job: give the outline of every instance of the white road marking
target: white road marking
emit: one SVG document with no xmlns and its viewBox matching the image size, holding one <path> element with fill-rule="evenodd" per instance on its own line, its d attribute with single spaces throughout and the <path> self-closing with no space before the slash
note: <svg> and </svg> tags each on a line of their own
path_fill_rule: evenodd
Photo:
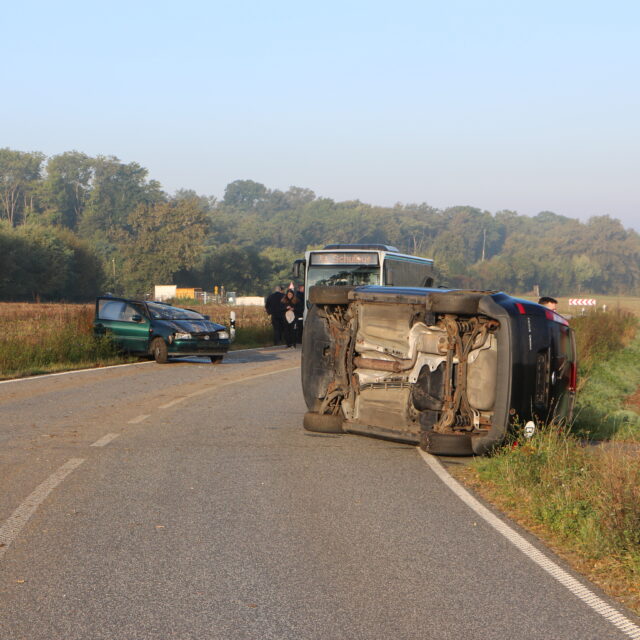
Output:
<svg viewBox="0 0 640 640">
<path fill-rule="evenodd" d="M 0 559 L 3 556 L 7 549 L 33 514 L 52 491 L 71 473 L 84 462 L 84 459 L 72 458 L 63 465 L 43 482 L 29 495 L 0 528 Z"/>
<path fill-rule="evenodd" d="M 152 364 L 151 362 L 137 362 L 135 363 L 130 363 L 100 367 L 96 367 L 76 370 L 65 371 L 56 373 L 44 374 L 0 381 L 0 384 L 23 382 L 45 378 L 74 374 L 101 371 L 114 368 L 137 366 L 142 366 Z"/>
<path fill-rule="evenodd" d="M 513 544 L 530 559 L 557 580 L 584 603 L 611 623 L 633 640 L 640 640 L 640 627 L 612 607 L 558 565 L 547 557 L 513 529 L 501 520 L 475 498 L 454 479 L 447 472 L 441 464 L 434 457 L 418 448 L 419 454 L 448 488 L 480 517 Z"/>
<path fill-rule="evenodd" d="M 109 433 L 104 436 L 89 446 L 94 447 L 102 447 L 108 444 L 117 438 L 120 435 L 116 433 Z"/>
<path fill-rule="evenodd" d="M 144 421 L 145 420 L 150 417 L 150 414 L 142 414 L 128 421 L 128 424 L 137 424 Z"/>
<path fill-rule="evenodd" d="M 165 404 L 161 405 L 159 405 L 158 409 L 166 409 L 171 407 L 182 402 L 187 399 L 187 396 L 183 396 L 185 397 L 180 397 L 173 400 Z"/>
</svg>

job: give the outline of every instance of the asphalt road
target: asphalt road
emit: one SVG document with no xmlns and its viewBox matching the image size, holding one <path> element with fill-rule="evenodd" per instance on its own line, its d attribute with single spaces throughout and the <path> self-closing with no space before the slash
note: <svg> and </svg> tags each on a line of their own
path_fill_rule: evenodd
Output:
<svg viewBox="0 0 640 640">
<path fill-rule="evenodd" d="M 309 434 L 301 426 L 304 409 L 299 382 L 299 352 L 279 349 L 231 354 L 219 367 L 195 361 L 158 365 L 151 363 L 0 384 L 0 572 L 0 640 L 179 639 L 497 639 L 621 639 L 635 637 L 613 625 L 530 560 L 450 491 L 412 446 L 357 436 Z M 535 540 L 522 534 L 549 557 L 554 557 Z M 610 603 L 597 589 L 580 579 L 589 589 Z"/>
</svg>

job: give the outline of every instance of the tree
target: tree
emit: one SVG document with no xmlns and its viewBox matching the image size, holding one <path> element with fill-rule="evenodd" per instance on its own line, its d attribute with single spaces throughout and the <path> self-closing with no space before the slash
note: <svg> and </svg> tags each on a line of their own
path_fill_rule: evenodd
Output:
<svg viewBox="0 0 640 640">
<path fill-rule="evenodd" d="M 27 212 L 34 209 L 33 191 L 37 181 L 40 177 L 41 168 L 45 155 L 38 152 L 27 152 L 15 151 L 4 147 L 0 152 L 0 212 L 3 218 L 7 219 L 12 227 L 24 221 Z"/>
<path fill-rule="evenodd" d="M 84 237 L 91 237 L 96 234 L 104 234 L 108 237 L 127 227 L 129 215 L 140 205 L 150 206 L 167 200 L 158 181 L 147 181 L 148 170 L 134 162 L 127 164 L 122 163 L 115 157 L 100 156 L 93 160 L 93 168 L 94 172 L 92 188 L 85 209 L 85 214 L 78 229 Z"/>
<path fill-rule="evenodd" d="M 92 160 L 86 154 L 75 151 L 70 151 L 53 157 L 48 160 L 46 167 L 46 177 L 43 184 L 43 203 L 49 214 L 49 218 L 56 224 L 75 230 L 83 215 L 85 206 L 90 193 L 91 181 L 93 173 Z"/>
<path fill-rule="evenodd" d="M 181 199 L 168 202 L 149 205 L 141 204 L 128 217 L 128 228 L 121 233 L 119 246 L 123 259 L 123 283 L 126 292 L 133 294 L 140 294 L 149 290 L 154 284 L 171 282 L 175 273 L 195 267 L 202 253 L 208 222 L 206 212 L 198 199 Z"/>
<path fill-rule="evenodd" d="M 234 207 L 245 211 L 255 209 L 258 205 L 266 200 L 269 194 L 268 190 L 264 185 L 252 180 L 237 180 L 227 185 L 223 200 L 223 205 Z"/>
</svg>

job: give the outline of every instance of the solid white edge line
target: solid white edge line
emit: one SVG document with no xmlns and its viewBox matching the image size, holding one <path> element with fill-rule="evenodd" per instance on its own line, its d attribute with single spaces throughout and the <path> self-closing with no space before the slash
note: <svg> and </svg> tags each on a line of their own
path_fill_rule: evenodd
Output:
<svg viewBox="0 0 640 640">
<path fill-rule="evenodd" d="M 16 383 L 34 380 L 38 380 L 44 378 L 75 374 L 94 372 L 115 368 L 135 366 L 144 366 L 153 363 L 149 362 L 138 362 L 134 363 L 128 363 L 116 365 L 111 365 L 103 367 L 93 367 L 82 369 L 59 372 L 25 377 L 0 381 L 0 384 Z"/>
<path fill-rule="evenodd" d="M 612 607 L 540 551 L 478 501 L 449 474 L 435 457 L 418 448 L 418 452 L 430 468 L 449 489 L 480 517 L 521 551 L 531 560 L 557 580 L 584 603 L 611 623 L 633 640 L 640 640 L 640 628 L 628 618 Z"/>
<path fill-rule="evenodd" d="M 113 368 L 148 365 L 154 362 L 135 362 L 116 365 L 111 365 L 103 367 L 90 367 L 83 369 L 73 370 L 25 377 L 0 381 L 0 384 L 4 384 L 22 382 L 50 377 L 74 374 L 77 373 L 83 373 L 101 371 Z M 277 345 L 276 346 L 252 348 L 229 351 L 226 355 L 251 351 L 255 351 L 271 349 L 281 349 L 281 346 Z"/>
<path fill-rule="evenodd" d="M 9 546 L 17 536 L 33 514 L 52 491 L 71 473 L 84 462 L 84 459 L 77 458 L 73 458 L 69 460 L 37 487 L 18 507 L 0 528 L 0 560 Z"/>
<path fill-rule="evenodd" d="M 145 420 L 150 417 L 150 414 L 142 414 L 128 421 L 128 424 L 137 424 L 144 421 Z"/>
<path fill-rule="evenodd" d="M 102 447 L 108 444 L 120 436 L 116 433 L 109 433 L 90 445 L 92 447 Z"/>
</svg>

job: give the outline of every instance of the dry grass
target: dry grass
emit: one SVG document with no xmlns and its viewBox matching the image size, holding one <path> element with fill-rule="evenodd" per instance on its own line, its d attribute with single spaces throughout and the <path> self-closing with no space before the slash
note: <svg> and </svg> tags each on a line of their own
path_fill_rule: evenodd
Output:
<svg viewBox="0 0 640 640">
<path fill-rule="evenodd" d="M 117 354 L 110 343 L 103 339 L 95 339 L 92 334 L 93 305 L 69 304 L 0 303 L 0 378 L 13 378 L 73 368 L 84 368 L 122 362 L 123 358 Z"/>
<path fill-rule="evenodd" d="M 634 611 L 640 614 L 640 451 L 633 445 L 619 443 L 596 447 L 586 447 L 562 431 L 549 429 L 514 448 L 505 449 L 491 458 L 475 460 L 472 466 L 456 471 L 455 475 L 518 523 L 532 531 L 575 568 Z"/>
</svg>

